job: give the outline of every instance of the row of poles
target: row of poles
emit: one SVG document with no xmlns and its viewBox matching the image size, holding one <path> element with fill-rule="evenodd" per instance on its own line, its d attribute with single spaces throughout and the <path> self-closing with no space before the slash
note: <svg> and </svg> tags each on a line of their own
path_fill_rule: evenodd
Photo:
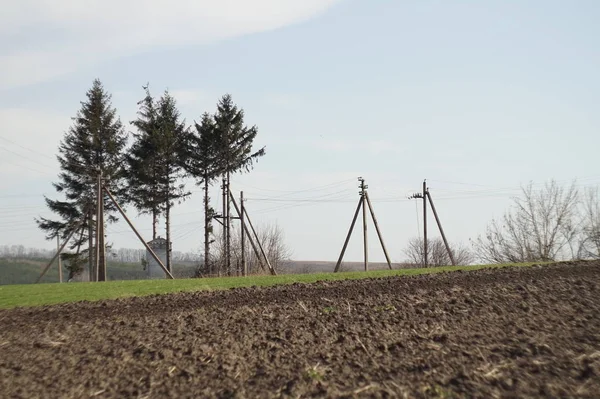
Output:
<svg viewBox="0 0 600 399">
<path fill-rule="evenodd" d="M 389 268 L 391 271 L 392 267 L 391 262 L 386 248 L 383 239 L 368 193 L 368 185 L 365 184 L 365 179 L 359 176 L 359 201 L 339 257 L 335 267 L 334 272 L 339 272 L 343 259 L 346 250 L 359 214 L 362 207 L 363 233 L 363 242 L 364 270 L 368 272 L 369 266 L 369 259 L 367 225 L 367 206 L 370 212 L 371 217 Z M 423 219 L 424 227 L 423 254 L 423 268 L 428 266 L 427 216 L 427 202 L 428 200 L 432 210 L 445 246 L 453 266 L 455 265 L 454 256 L 450 248 L 445 235 L 430 193 L 424 180 L 422 193 L 417 193 L 410 196 L 409 199 L 423 199 Z"/>
<path fill-rule="evenodd" d="M 243 190 L 240 194 L 240 207 L 231 192 L 228 178 L 223 184 L 223 214 L 213 216 L 223 225 L 223 243 L 225 251 L 225 264 L 228 272 L 231 266 L 231 220 L 240 220 L 241 226 L 241 275 L 248 276 L 245 246 L 246 240 L 249 241 L 260 266 L 263 271 L 269 270 L 270 274 L 276 275 L 276 271 L 271 264 L 245 208 Z M 104 193 L 110 199 L 151 256 L 164 271 L 166 278 L 171 279 L 175 277 L 144 239 L 135 227 L 106 185 L 100 172 L 97 178 L 96 219 L 95 267 L 90 272 L 90 281 L 107 281 L 106 264 L 104 218 Z M 359 214 L 362 208 L 363 233 L 364 265 L 365 272 L 369 269 L 369 260 L 367 226 L 367 208 L 368 208 L 388 266 L 391 271 L 392 266 L 374 210 L 367 191 L 368 187 L 363 178 L 359 176 L 359 201 L 334 271 L 339 271 Z M 428 267 L 427 215 L 427 203 L 429 202 L 445 246 L 452 264 L 455 265 L 454 257 L 448 243 L 430 193 L 424 180 L 422 193 L 416 193 L 407 198 L 423 200 L 423 221 L 424 225 L 423 256 L 423 266 Z M 79 230 L 83 236 L 83 222 L 79 222 L 61 245 L 57 234 L 57 252 L 43 270 L 36 282 L 40 281 L 57 258 L 59 263 L 59 282 L 63 281 L 60 255 L 74 234 Z M 230 216 L 230 207 L 232 203 L 238 216 Z M 91 227 L 93 220 L 91 212 L 87 215 Z M 167 243 L 167 250 L 170 250 L 170 243 Z"/>
</svg>

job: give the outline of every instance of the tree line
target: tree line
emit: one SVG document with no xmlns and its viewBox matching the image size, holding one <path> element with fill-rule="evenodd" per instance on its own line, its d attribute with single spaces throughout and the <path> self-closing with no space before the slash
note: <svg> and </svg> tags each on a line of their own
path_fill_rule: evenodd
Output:
<svg viewBox="0 0 600 399">
<path fill-rule="evenodd" d="M 111 101 L 111 96 L 105 89 L 100 80 L 95 79 L 70 127 L 59 144 L 57 157 L 61 171 L 53 186 L 62 197 L 58 199 L 45 198 L 46 205 L 55 214 L 54 218 L 39 217 L 35 219 L 40 229 L 44 231 L 47 239 L 74 237 L 69 247 L 73 252 L 62 256 L 72 276 L 82 271 L 86 262 L 92 270 L 94 254 L 94 236 L 97 208 L 97 177 L 101 173 L 104 184 L 122 205 L 133 207 L 140 214 L 149 214 L 152 220 L 152 239 L 157 239 L 159 230 L 159 219 L 164 218 L 166 240 L 169 244 L 166 254 L 166 266 L 169 271 L 172 267 L 171 226 L 171 212 L 174 206 L 188 199 L 191 193 L 182 180 L 191 177 L 196 184 L 203 187 L 204 197 L 205 229 L 204 259 L 211 260 L 211 237 L 215 212 L 211 205 L 208 189 L 219 180 L 228 188 L 231 174 L 250 171 L 259 158 L 265 155 L 265 147 L 253 149 L 258 130 L 257 126 L 245 126 L 245 112 L 234 103 L 231 95 L 225 94 L 219 99 L 214 113 L 204 112 L 198 122 L 188 125 L 179 112 L 175 98 L 166 90 L 157 98 L 152 94 L 148 85 L 143 87 L 144 96 L 138 103 L 137 118 L 130 123 L 137 129 L 129 137 Z M 115 205 L 105 198 L 106 223 L 113 223 L 118 220 Z M 213 272 L 232 272 L 220 269 L 220 264 L 215 261 Z"/>
</svg>

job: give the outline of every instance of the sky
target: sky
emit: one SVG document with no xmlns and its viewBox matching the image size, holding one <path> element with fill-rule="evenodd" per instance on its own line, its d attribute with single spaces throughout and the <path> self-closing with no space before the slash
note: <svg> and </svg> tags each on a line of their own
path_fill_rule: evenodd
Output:
<svg viewBox="0 0 600 399">
<path fill-rule="evenodd" d="M 484 232 L 486 224 L 506 211 L 522 185 L 532 182 L 536 188 L 553 179 L 565 186 L 575 179 L 580 189 L 600 185 L 600 163 L 597 158 L 600 124 L 600 3 L 593 1 L 532 0 L 528 1 L 356 0 L 91 0 L 87 2 L 26 0 L 3 5 L 0 23 L 0 245 L 53 248 L 33 221 L 36 216 L 50 217 L 43 197 L 58 198 L 52 186 L 58 175 L 57 149 L 95 78 L 99 78 L 112 96 L 112 102 L 129 133 L 146 83 L 157 96 L 167 88 L 175 98 L 188 125 L 214 109 L 219 98 L 227 92 L 245 112 L 246 124 L 259 126 L 255 147 L 265 146 L 267 153 L 250 173 L 233 176 L 232 189 L 237 197 L 243 189 L 250 218 L 259 226 L 278 224 L 285 232 L 285 240 L 296 260 L 337 260 L 358 200 L 358 176 L 364 177 L 391 261 L 403 261 L 407 240 L 422 233 L 421 202 L 407 199 L 426 180 L 449 241 L 466 245 Z M 193 196 L 173 210 L 173 250 L 199 252 L 203 245 L 201 188 L 189 182 Z M 117 247 L 142 248 L 125 223 L 109 225 L 107 241 Z M 362 260 L 362 239 L 358 223 L 344 260 Z M 369 253 L 372 261 L 384 260 L 372 223 L 369 227 Z M 130 208 L 126 209 L 143 236 L 150 238 L 151 222 Z M 428 216 L 430 237 L 438 237 L 432 215 Z M 218 187 L 213 190 L 213 205 L 220 210 Z"/>
</svg>

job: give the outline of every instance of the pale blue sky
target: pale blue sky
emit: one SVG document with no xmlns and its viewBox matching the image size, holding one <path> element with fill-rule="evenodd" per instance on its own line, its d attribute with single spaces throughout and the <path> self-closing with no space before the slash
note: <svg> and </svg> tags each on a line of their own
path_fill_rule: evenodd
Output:
<svg viewBox="0 0 600 399">
<path fill-rule="evenodd" d="M 593 1 L 450 1 L 282 0 L 176 2 L 175 12 L 162 0 L 146 3 L 136 0 L 113 2 L 90 1 L 96 7 L 74 9 L 70 1 L 57 1 L 50 11 L 40 0 L 27 0 L 11 6 L 0 19 L 0 175 L 0 243 L 50 248 L 32 220 L 36 214 L 46 215 L 41 194 L 54 195 L 50 184 L 58 170 L 52 156 L 94 77 L 103 80 L 124 123 L 133 119 L 146 81 L 157 95 L 168 87 L 175 96 L 188 123 L 214 108 L 218 98 L 227 91 L 246 112 L 247 123 L 259 125 L 258 145 L 267 145 L 267 154 L 251 174 L 234 178 L 234 190 L 245 190 L 251 215 L 257 224 L 278 222 L 296 259 L 336 260 L 358 199 L 356 176 L 364 176 L 393 261 L 401 261 L 406 240 L 417 234 L 416 205 L 405 198 L 427 178 L 449 240 L 466 242 L 481 233 L 489 220 L 502 214 L 521 185 L 531 180 L 540 185 L 552 177 L 565 184 L 578 177 L 580 187 L 600 184 L 600 163 L 595 159 L 600 145 L 600 27 L 600 3 Z M 187 203 L 175 209 L 174 250 L 198 250 L 202 243 L 201 193 L 196 193 Z M 110 227 L 108 240 L 118 247 L 137 247 L 135 237 L 121 224 Z M 361 243 L 358 230 L 346 255 L 349 260 L 361 259 Z M 371 227 L 371 259 L 384 260 Z M 147 236 L 150 225 L 146 218 L 138 218 L 136 223 Z"/>
</svg>

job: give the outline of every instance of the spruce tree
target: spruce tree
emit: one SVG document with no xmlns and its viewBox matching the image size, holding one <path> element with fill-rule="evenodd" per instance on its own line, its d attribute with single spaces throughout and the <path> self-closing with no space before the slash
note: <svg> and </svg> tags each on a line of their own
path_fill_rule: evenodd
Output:
<svg viewBox="0 0 600 399">
<path fill-rule="evenodd" d="M 172 272 L 171 228 L 170 224 L 171 218 L 170 212 L 173 205 L 183 201 L 191 194 L 180 180 L 186 176 L 185 159 L 188 153 L 188 149 L 190 136 L 177 108 L 175 99 L 166 90 L 157 105 L 158 125 L 158 156 L 157 160 L 159 164 L 159 198 L 163 199 L 166 228 L 167 252 L 167 269 Z"/>
<path fill-rule="evenodd" d="M 124 174 L 123 161 L 123 151 L 126 144 L 126 135 L 121 122 L 111 104 L 111 97 L 105 90 L 101 82 L 97 78 L 86 94 L 86 101 L 81 102 L 81 108 L 73 119 L 73 123 L 60 143 L 57 157 L 61 171 L 58 176 L 58 181 L 52 185 L 64 198 L 55 200 L 45 197 L 46 204 L 51 211 L 56 214 L 57 219 L 37 218 L 36 221 L 40 229 L 46 232 L 46 238 L 50 240 L 60 236 L 64 239 L 74 232 L 70 248 L 79 248 L 87 241 L 89 246 L 81 255 L 87 259 L 91 274 L 92 265 L 93 229 L 94 225 L 93 217 L 96 213 L 97 177 L 101 170 L 107 186 L 117 195 L 121 194 Z M 116 208 L 110 201 L 106 201 L 105 210 L 108 223 L 118 220 L 114 215 Z M 79 261 L 70 263 L 78 270 L 70 270 L 71 275 L 80 272 L 81 266 L 85 261 L 78 257 Z"/>
<path fill-rule="evenodd" d="M 172 273 L 171 225 L 171 208 L 177 202 L 181 202 L 190 195 L 181 180 L 187 174 L 184 166 L 189 144 L 189 133 L 181 119 L 175 100 L 167 91 L 157 101 L 150 95 L 149 88 L 145 86 L 146 96 L 139 104 L 138 120 L 132 122 L 137 128 L 139 133 L 134 134 L 134 142 L 127 158 L 128 170 L 127 179 L 130 186 L 128 196 L 129 202 L 133 204 L 140 213 L 148 213 L 152 215 L 153 223 L 153 239 L 157 238 L 157 223 L 159 216 L 164 216 L 166 224 L 167 256 L 165 267 Z"/>
<path fill-rule="evenodd" d="M 218 163 L 217 140 L 214 118 L 208 113 L 204 113 L 200 123 L 194 123 L 195 130 L 191 138 L 189 147 L 188 148 L 189 152 L 186 157 L 186 166 L 188 173 L 196 179 L 198 185 L 203 186 L 204 197 L 203 201 L 204 211 L 204 266 L 205 272 L 214 273 L 212 269 L 212 263 L 210 259 L 210 244 L 212 243 L 211 236 L 213 232 L 213 227 L 212 220 L 215 214 L 214 210 L 210 204 L 209 189 L 212 184 L 219 174 Z"/>
<path fill-rule="evenodd" d="M 258 132 L 257 126 L 248 127 L 244 125 L 244 111 L 236 106 L 233 102 L 231 95 L 225 94 L 217 104 L 217 111 L 214 116 L 215 126 L 217 161 L 215 167 L 222 173 L 224 190 L 223 213 L 226 217 L 224 227 L 224 245 L 226 257 L 224 265 L 227 273 L 231 273 L 230 254 L 230 199 L 224 197 L 230 190 L 230 174 L 252 170 L 254 162 L 266 154 L 264 146 L 256 151 L 252 150 L 253 144 Z"/>
<path fill-rule="evenodd" d="M 159 180 L 161 163 L 159 161 L 159 130 L 157 105 L 149 90 L 149 86 L 144 86 L 146 94 L 144 99 L 139 102 L 138 118 L 131 122 L 137 129 L 138 133 L 133 133 L 134 141 L 127 156 L 127 177 L 128 185 L 127 200 L 142 214 L 150 214 L 152 218 L 152 240 L 157 238 L 158 219 L 162 212 L 165 200 L 159 196 Z"/>
</svg>

